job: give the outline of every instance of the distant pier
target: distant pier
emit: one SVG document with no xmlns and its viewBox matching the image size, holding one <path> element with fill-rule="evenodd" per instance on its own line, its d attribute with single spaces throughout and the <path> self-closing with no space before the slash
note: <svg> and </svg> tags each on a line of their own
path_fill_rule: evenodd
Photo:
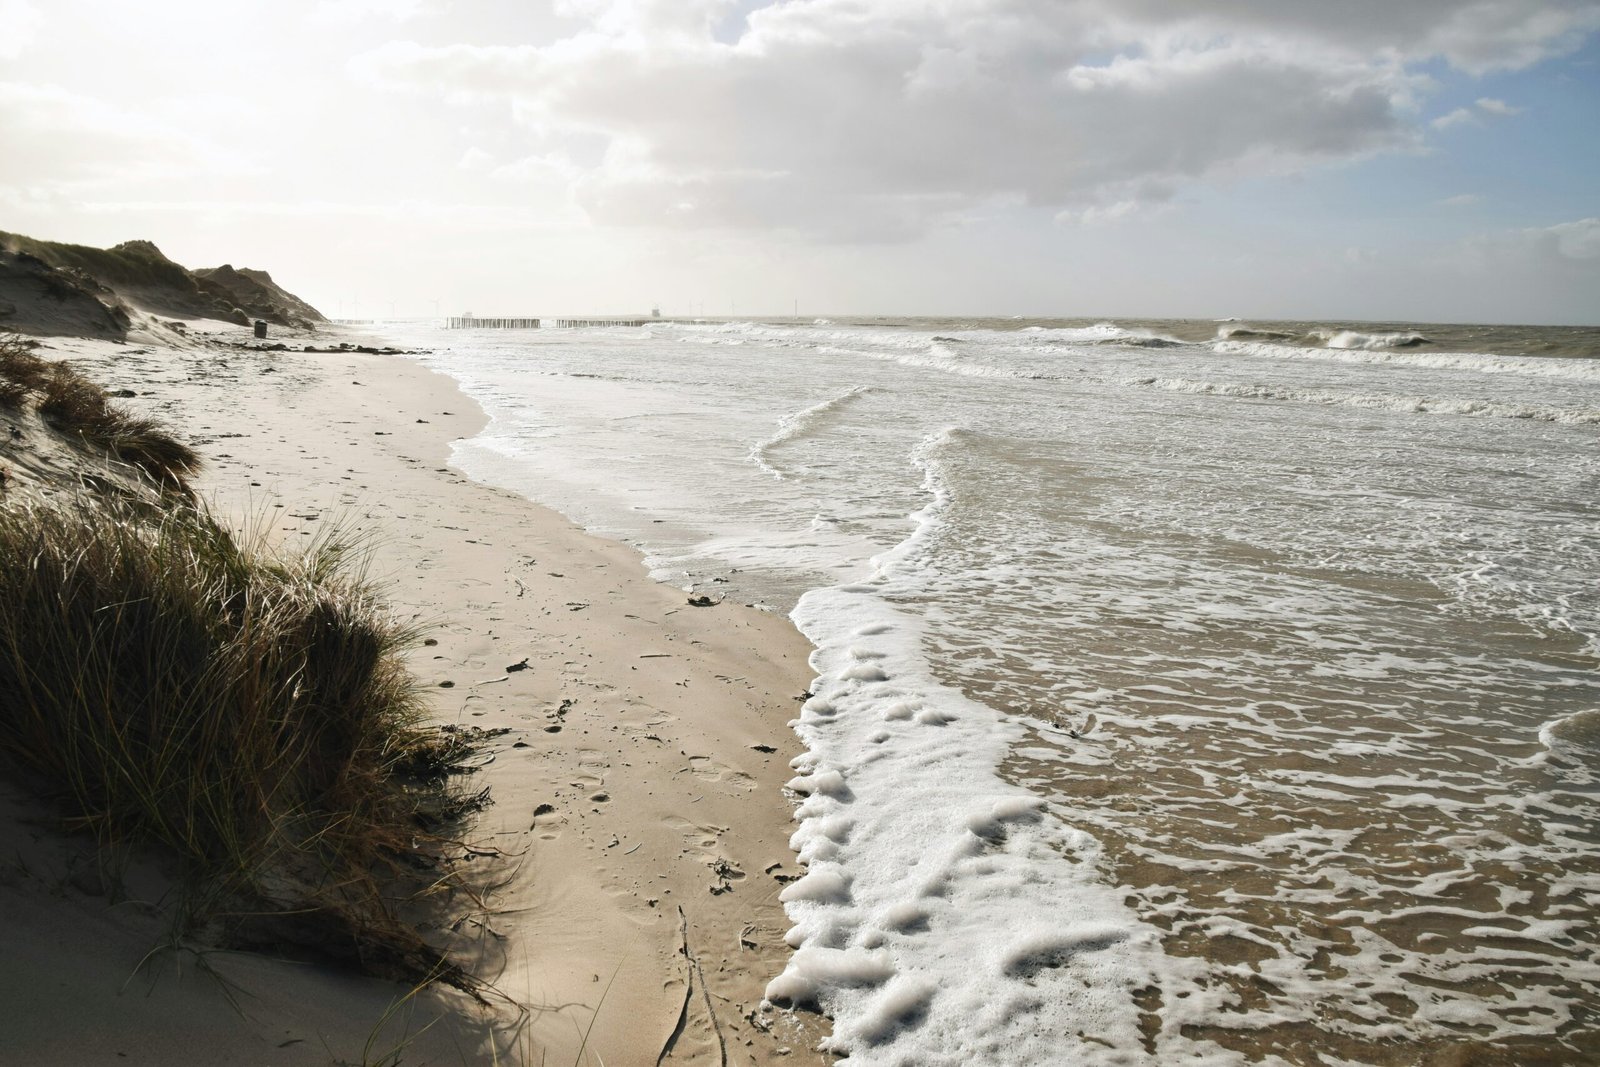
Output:
<svg viewBox="0 0 1600 1067">
<path fill-rule="evenodd" d="M 578 319 L 561 318 L 544 320 L 540 318 L 483 318 L 460 316 L 447 318 L 445 324 L 448 329 L 533 329 L 542 328 L 631 327 L 639 327 L 652 323 L 659 323 L 665 321 L 657 317 L 629 319 L 613 318 Z"/>
<path fill-rule="evenodd" d="M 542 321 L 538 318 L 497 318 L 451 317 L 446 320 L 446 327 L 452 329 L 539 329 Z"/>
</svg>

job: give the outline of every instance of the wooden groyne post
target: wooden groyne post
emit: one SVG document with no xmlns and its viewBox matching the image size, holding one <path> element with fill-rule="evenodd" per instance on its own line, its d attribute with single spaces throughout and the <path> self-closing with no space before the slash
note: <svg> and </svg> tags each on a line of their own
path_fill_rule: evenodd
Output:
<svg viewBox="0 0 1600 1067">
<path fill-rule="evenodd" d="M 543 327 L 553 328 L 640 327 L 648 324 L 668 321 L 658 317 L 629 319 L 615 318 L 570 318 L 544 319 L 527 317 L 513 318 L 483 318 L 468 316 L 456 316 L 445 319 L 445 327 L 451 329 L 535 329 Z"/>
<path fill-rule="evenodd" d="M 459 316 L 446 319 L 446 327 L 450 329 L 533 329 L 540 328 L 542 321 L 538 318 L 483 318 Z"/>
</svg>

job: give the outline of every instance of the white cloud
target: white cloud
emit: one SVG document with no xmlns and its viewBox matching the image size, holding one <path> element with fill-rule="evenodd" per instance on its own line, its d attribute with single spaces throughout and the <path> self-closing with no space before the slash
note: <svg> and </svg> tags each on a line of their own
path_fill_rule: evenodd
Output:
<svg viewBox="0 0 1600 1067">
<path fill-rule="evenodd" d="M 376 18 L 385 18 L 396 21 L 405 21 L 419 16 L 425 9 L 424 0 L 319 0 L 311 10 L 309 20 L 313 25 L 334 26 L 351 26 Z"/>
<path fill-rule="evenodd" d="M 1473 110 L 1464 107 L 1455 109 L 1448 113 L 1433 119 L 1431 124 L 1434 128 L 1443 130 L 1463 125 L 1476 124 L 1478 120 Z"/>
<path fill-rule="evenodd" d="M 1476 194 L 1464 193 L 1441 199 L 1437 203 L 1441 206 L 1456 208 L 1474 206 L 1482 201 L 1482 197 Z"/>
<path fill-rule="evenodd" d="M 1504 271 L 1506 276 L 1541 277 L 1554 284 L 1558 279 L 1580 277 L 1591 283 L 1600 279 L 1600 218 L 1590 217 L 1544 227 L 1536 227 L 1482 234 L 1463 242 L 1458 249 L 1458 264 L 1488 273 Z"/>
<path fill-rule="evenodd" d="M 549 45 L 437 46 L 395 41 L 358 57 L 351 68 L 369 83 L 507 110 L 545 153 L 581 138 L 601 146 L 576 182 L 577 199 L 597 222 L 631 225 L 789 228 L 839 240 L 908 238 L 1000 203 L 1024 203 L 1076 222 L 1106 221 L 1169 198 L 1187 183 L 1286 172 L 1414 145 L 1416 104 L 1431 83 L 1409 65 L 1441 57 L 1466 71 L 1523 66 L 1572 46 L 1600 23 L 1600 5 L 1590 0 L 1368 0 L 1215 0 L 1200 10 L 1189 0 L 813 0 L 754 7 L 738 40 L 718 40 L 718 21 L 745 7 L 734 0 L 561 0 L 557 9 L 582 27 Z M 1432 120 L 1438 130 L 1516 112 L 1504 101 L 1485 99 Z"/>
<path fill-rule="evenodd" d="M 210 175 L 243 173 L 249 169 L 246 161 L 185 129 L 158 120 L 142 109 L 130 109 L 54 86 L 0 82 L 0 143 L 7 147 L 0 155 L 0 187 L 43 189 L 179 177 L 202 178 Z"/>
<path fill-rule="evenodd" d="M 462 101 L 501 102 L 534 134 L 554 144 L 575 134 L 598 138 L 607 148 L 581 182 L 580 201 L 598 221 L 626 224 L 787 227 L 838 238 L 905 238 L 1000 201 L 1018 201 L 1089 220 L 1128 212 L 1120 205 L 1165 200 L 1181 185 L 1206 178 L 1293 171 L 1323 161 L 1348 159 L 1413 143 L 1406 109 L 1422 84 L 1386 49 L 1365 56 L 1345 38 L 1343 19 L 1286 24 L 1264 5 L 1225 34 L 1188 16 L 1188 5 L 1132 4 L 1133 14 L 1101 0 L 948 0 L 936 5 L 905 0 L 825 0 L 760 7 L 737 42 L 719 43 L 710 27 L 730 6 L 721 0 L 567 0 L 565 13 L 589 20 L 585 29 L 546 46 L 387 45 L 361 56 L 353 68 L 368 81 Z"/>
<path fill-rule="evenodd" d="M 1523 109 L 1509 105 L 1505 101 L 1493 98 L 1479 98 L 1476 102 L 1476 106 L 1481 110 L 1487 113 L 1499 116 L 1512 116 L 1520 114 Z"/>
<path fill-rule="evenodd" d="M 530 156 L 495 167 L 490 171 L 491 176 L 497 179 L 571 188 L 580 178 L 583 173 L 566 156 L 559 154 Z"/>
<path fill-rule="evenodd" d="M 469 146 L 458 161 L 457 166 L 459 170 L 474 172 L 482 172 L 490 170 L 494 163 L 494 157 L 486 151 L 475 146 Z"/>
<path fill-rule="evenodd" d="M 1589 260 L 1600 259 L 1600 218 L 1591 217 L 1538 230 L 1525 231 L 1534 241 L 1552 241 L 1558 254 L 1568 259 L 1579 260 Z"/>
<path fill-rule="evenodd" d="M 27 0 L 0 0 L 0 58 L 17 58 L 32 43 L 43 20 L 37 8 Z"/>
<path fill-rule="evenodd" d="M 1158 199 L 1158 194 L 1153 193 L 1143 199 L 1130 198 L 1094 205 L 1080 209 L 1067 209 L 1056 214 L 1055 221 L 1061 225 L 1103 226 L 1119 223 L 1136 217 L 1145 218 L 1161 214 L 1171 209 L 1173 205 L 1169 199 Z"/>
<path fill-rule="evenodd" d="M 546 229 L 569 221 L 539 205 L 508 206 L 501 204 L 404 199 L 370 201 L 295 200 L 291 201 L 204 199 L 166 200 L 105 200 L 87 199 L 73 202 L 73 211 L 85 215 L 120 216 L 148 216 L 159 215 L 197 217 L 221 221 L 231 227 L 258 226 L 269 220 L 308 220 L 318 225 L 349 225 L 352 221 L 372 220 L 391 225 L 489 233 L 517 230 Z M 4 190 L 0 188 L 0 202 L 4 202 Z"/>
<path fill-rule="evenodd" d="M 1432 120 L 1431 125 L 1435 128 L 1441 130 L 1463 125 L 1477 125 L 1481 120 L 1483 115 L 1498 117 L 1508 117 L 1520 114 L 1524 109 L 1511 105 L 1500 99 L 1484 97 L 1475 101 L 1475 108 L 1459 107 L 1446 114 Z"/>
</svg>

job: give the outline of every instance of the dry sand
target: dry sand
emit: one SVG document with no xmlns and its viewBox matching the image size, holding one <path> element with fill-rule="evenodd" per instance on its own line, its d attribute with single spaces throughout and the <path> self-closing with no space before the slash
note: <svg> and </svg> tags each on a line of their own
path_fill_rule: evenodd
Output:
<svg viewBox="0 0 1600 1067">
<path fill-rule="evenodd" d="M 411 656 L 440 721 L 510 731 L 494 741 L 475 783 L 490 786 L 494 800 L 472 837 L 487 883 L 502 882 L 462 932 L 475 936 L 478 969 L 505 1001 L 486 1013 L 453 993 L 429 990 L 382 1018 L 403 989 L 307 967 L 226 953 L 162 952 L 130 982 L 139 960 L 162 936 L 152 909 L 80 891 L 73 861 L 35 832 L 18 872 L 0 866 L 0 900 L 8 925 L 28 928 L 0 950 L 0 1063 L 364 1063 L 409 1039 L 401 1063 L 489 1063 L 491 1042 L 501 1062 L 609 1064 L 818 1062 L 819 1020 L 759 1008 L 763 987 L 787 959 L 778 891 L 799 872 L 787 842 L 793 809 L 781 790 L 798 745 L 787 725 L 810 678 L 807 644 L 786 620 L 742 606 L 691 607 L 682 591 L 650 581 L 631 548 L 587 535 L 550 510 L 469 480 L 448 467 L 449 442 L 476 433 L 484 417 L 451 381 L 403 357 L 224 350 L 165 334 L 149 345 L 55 339 L 43 354 L 72 358 L 108 387 L 136 390 L 130 406 L 159 416 L 208 458 L 198 487 L 223 515 L 249 517 L 291 544 L 334 522 L 373 538 L 372 572 L 386 584 L 398 614 L 420 622 L 431 641 Z M 190 329 L 245 335 L 207 322 Z"/>
</svg>

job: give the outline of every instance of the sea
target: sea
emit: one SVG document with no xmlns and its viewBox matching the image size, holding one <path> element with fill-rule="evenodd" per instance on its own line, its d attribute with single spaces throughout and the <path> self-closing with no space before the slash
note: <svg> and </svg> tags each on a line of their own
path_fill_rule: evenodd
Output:
<svg viewBox="0 0 1600 1067">
<path fill-rule="evenodd" d="M 834 1019 L 830 1046 L 857 1064 L 1600 1064 L 1600 329 L 1380 323 L 839 318 L 649 322 L 646 326 L 481 331 L 386 325 L 383 333 L 429 351 L 418 359 L 458 380 L 491 417 L 481 435 L 454 444 L 456 466 L 638 547 L 658 580 L 789 616 L 815 647 L 810 698 L 796 706 L 795 847 L 808 872 L 782 892 L 793 954 L 766 992 L 776 1004 L 817 1005 Z"/>
</svg>

